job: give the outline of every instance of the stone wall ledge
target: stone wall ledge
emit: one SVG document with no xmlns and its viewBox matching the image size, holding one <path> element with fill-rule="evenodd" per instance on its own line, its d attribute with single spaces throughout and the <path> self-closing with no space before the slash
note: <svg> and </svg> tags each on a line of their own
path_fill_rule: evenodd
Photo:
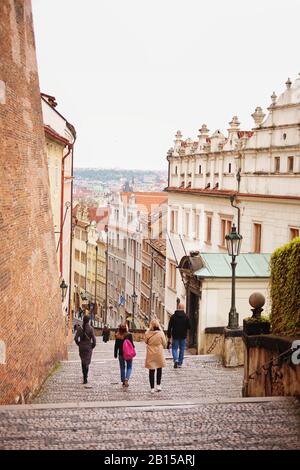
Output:
<svg viewBox="0 0 300 470">
<path fill-rule="evenodd" d="M 284 337 L 270 334 L 268 335 L 252 335 L 250 336 L 243 334 L 243 340 L 247 348 L 257 348 L 255 347 L 263 348 L 270 351 L 275 351 L 279 354 L 283 353 L 291 348 L 293 341 L 300 338 Z"/>
</svg>

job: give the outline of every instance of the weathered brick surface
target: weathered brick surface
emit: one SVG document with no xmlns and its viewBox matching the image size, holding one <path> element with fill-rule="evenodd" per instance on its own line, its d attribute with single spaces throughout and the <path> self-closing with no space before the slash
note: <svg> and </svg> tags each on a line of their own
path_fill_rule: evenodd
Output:
<svg viewBox="0 0 300 470">
<path fill-rule="evenodd" d="M 66 357 L 65 336 L 59 290 L 49 193 L 49 186 L 42 118 L 31 8 L 31 0 L 0 0 L 0 78 L 1 88 L 0 111 L 0 308 L 0 340 L 4 341 L 7 351 L 5 364 L 0 364 L 0 403 L 8 403 L 26 399 L 41 383 L 56 360 Z"/>
</svg>

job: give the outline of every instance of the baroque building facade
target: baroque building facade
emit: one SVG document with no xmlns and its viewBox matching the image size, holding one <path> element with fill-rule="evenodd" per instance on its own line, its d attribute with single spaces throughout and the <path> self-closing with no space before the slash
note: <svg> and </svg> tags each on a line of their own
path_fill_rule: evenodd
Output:
<svg viewBox="0 0 300 470">
<path fill-rule="evenodd" d="M 198 286 L 197 300 L 189 301 L 191 297 L 182 281 L 181 271 L 178 267 L 182 259 L 191 252 L 227 254 L 225 237 L 234 222 L 243 237 L 242 253 L 269 253 L 289 240 L 299 235 L 300 227 L 300 76 L 293 83 L 288 78 L 285 91 L 278 97 L 273 92 L 267 116 L 259 106 L 252 115 L 255 126 L 249 131 L 242 130 L 238 119 L 235 115 L 229 124 L 228 132 L 226 136 L 219 130 L 211 134 L 204 123 L 201 128 L 197 140 L 188 139 L 184 140 L 180 131 L 176 133 L 174 147 L 169 150 L 167 157 L 169 167 L 167 192 L 169 196 L 168 213 L 168 233 L 171 241 L 167 243 L 166 288 L 166 307 L 165 324 L 176 307 L 177 298 L 186 303 L 186 308 L 190 315 L 195 315 L 199 323 L 198 311 L 201 300 L 201 282 Z M 205 324 L 196 326 L 202 332 L 214 308 L 212 303 L 207 307 Z M 225 327 L 227 319 L 224 313 L 222 322 Z"/>
<path fill-rule="evenodd" d="M 73 290 L 72 294 L 73 306 L 76 317 L 78 317 L 81 310 L 91 315 L 93 321 L 99 322 L 99 327 L 105 323 L 106 281 L 106 233 L 105 229 L 108 221 L 108 209 L 104 207 L 100 208 L 77 204 L 73 210 L 73 284 Z"/>
<path fill-rule="evenodd" d="M 130 193 L 122 192 L 112 194 L 110 202 L 110 214 L 108 230 L 108 322 L 111 327 L 115 327 L 122 321 L 127 321 L 132 326 L 139 328 L 144 328 L 148 325 L 149 319 L 148 311 L 144 306 L 145 296 L 142 292 L 145 282 L 142 282 L 143 268 L 143 239 L 159 238 L 166 229 L 166 220 L 167 212 L 166 208 L 167 194 L 158 192 L 140 192 Z"/>
</svg>

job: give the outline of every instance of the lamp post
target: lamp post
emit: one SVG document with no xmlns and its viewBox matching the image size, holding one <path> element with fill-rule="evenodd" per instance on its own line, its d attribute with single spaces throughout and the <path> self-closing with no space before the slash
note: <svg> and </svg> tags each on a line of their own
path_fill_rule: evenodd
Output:
<svg viewBox="0 0 300 470">
<path fill-rule="evenodd" d="M 152 314 L 152 304 L 153 286 L 153 268 L 154 254 L 152 249 L 151 251 L 151 260 L 150 277 L 150 288 L 149 305 L 149 325 L 151 320 Z"/>
<path fill-rule="evenodd" d="M 97 292 L 97 269 L 98 253 L 98 245 L 96 245 L 96 250 L 95 248 L 96 253 L 95 266 L 95 289 L 94 293 L 95 303 L 95 314 L 96 312 L 96 308 Z"/>
<path fill-rule="evenodd" d="M 227 246 L 228 254 L 232 259 L 231 265 L 232 267 L 232 281 L 231 304 L 231 308 L 229 314 L 229 318 L 228 329 L 234 329 L 239 327 L 239 315 L 236 309 L 236 301 L 235 303 L 236 297 L 235 287 L 236 271 L 236 264 L 237 266 L 236 258 L 240 253 L 241 244 L 242 240 L 242 237 L 237 231 L 235 224 L 233 224 L 231 232 L 225 236 Z"/>
<path fill-rule="evenodd" d="M 85 269 L 85 295 L 87 291 L 87 267 L 88 251 L 88 238 L 86 241 L 86 252 Z"/>
<path fill-rule="evenodd" d="M 108 225 L 105 225 L 106 239 L 106 251 L 105 253 L 106 265 L 105 292 L 105 297 L 104 316 L 104 324 L 107 324 L 107 319 L 108 299 L 108 267 L 109 255 L 108 251 L 109 247 L 109 229 Z"/>
<path fill-rule="evenodd" d="M 66 284 L 64 279 L 63 278 L 60 285 L 62 298 L 62 301 L 63 303 L 66 296 L 67 290 L 68 287 L 67 284 Z"/>
<path fill-rule="evenodd" d="M 82 300 L 82 301 L 86 301 L 87 299 L 87 297 L 85 293 L 81 292 L 80 296 Z"/>
<path fill-rule="evenodd" d="M 138 297 L 136 293 L 135 294 L 135 290 L 132 295 L 133 308 L 132 311 L 132 319 L 133 329 L 135 326 L 135 322 L 134 324 L 135 318 L 135 308 L 137 300 L 137 296 Z"/>
</svg>

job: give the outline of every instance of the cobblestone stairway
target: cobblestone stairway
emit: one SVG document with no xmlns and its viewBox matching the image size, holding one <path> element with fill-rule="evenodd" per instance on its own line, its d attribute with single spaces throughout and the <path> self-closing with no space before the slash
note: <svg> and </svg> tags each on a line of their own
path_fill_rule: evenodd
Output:
<svg viewBox="0 0 300 470">
<path fill-rule="evenodd" d="M 134 360 L 133 372 L 129 388 L 124 390 L 121 386 L 118 360 L 113 358 L 113 342 L 105 344 L 101 342 L 97 347 L 96 352 L 93 356 L 93 361 L 90 367 L 89 386 L 85 387 L 81 384 L 82 374 L 76 345 L 70 348 L 69 361 L 61 364 L 59 372 L 50 377 L 34 401 L 36 403 L 54 403 L 84 401 L 152 400 L 165 399 L 172 400 L 211 397 L 241 397 L 242 368 L 226 369 L 222 366 L 217 357 L 213 356 L 186 356 L 183 369 L 174 369 L 170 354 L 166 351 L 167 366 L 163 371 L 162 392 L 153 395 L 149 394 L 148 370 L 144 369 L 145 351 L 144 343 L 136 343 L 137 356 Z"/>
<path fill-rule="evenodd" d="M 143 366 L 145 353 L 144 344 L 138 343 L 133 375 L 129 388 L 124 391 L 120 385 L 118 363 L 113 357 L 113 343 L 104 344 L 100 341 L 94 353 L 88 388 L 81 384 L 81 372 L 76 345 L 70 348 L 69 358 L 46 382 L 32 405 L 0 406 L 0 449 L 100 449 L 107 450 L 124 449 L 171 450 L 212 449 L 300 449 L 300 406 L 296 399 L 275 398 L 245 399 L 241 397 L 242 369 L 224 369 L 215 356 L 187 356 L 182 369 L 173 369 L 170 355 L 166 352 L 168 366 L 163 371 L 163 391 L 153 395 L 149 393 L 148 375 Z"/>
</svg>

